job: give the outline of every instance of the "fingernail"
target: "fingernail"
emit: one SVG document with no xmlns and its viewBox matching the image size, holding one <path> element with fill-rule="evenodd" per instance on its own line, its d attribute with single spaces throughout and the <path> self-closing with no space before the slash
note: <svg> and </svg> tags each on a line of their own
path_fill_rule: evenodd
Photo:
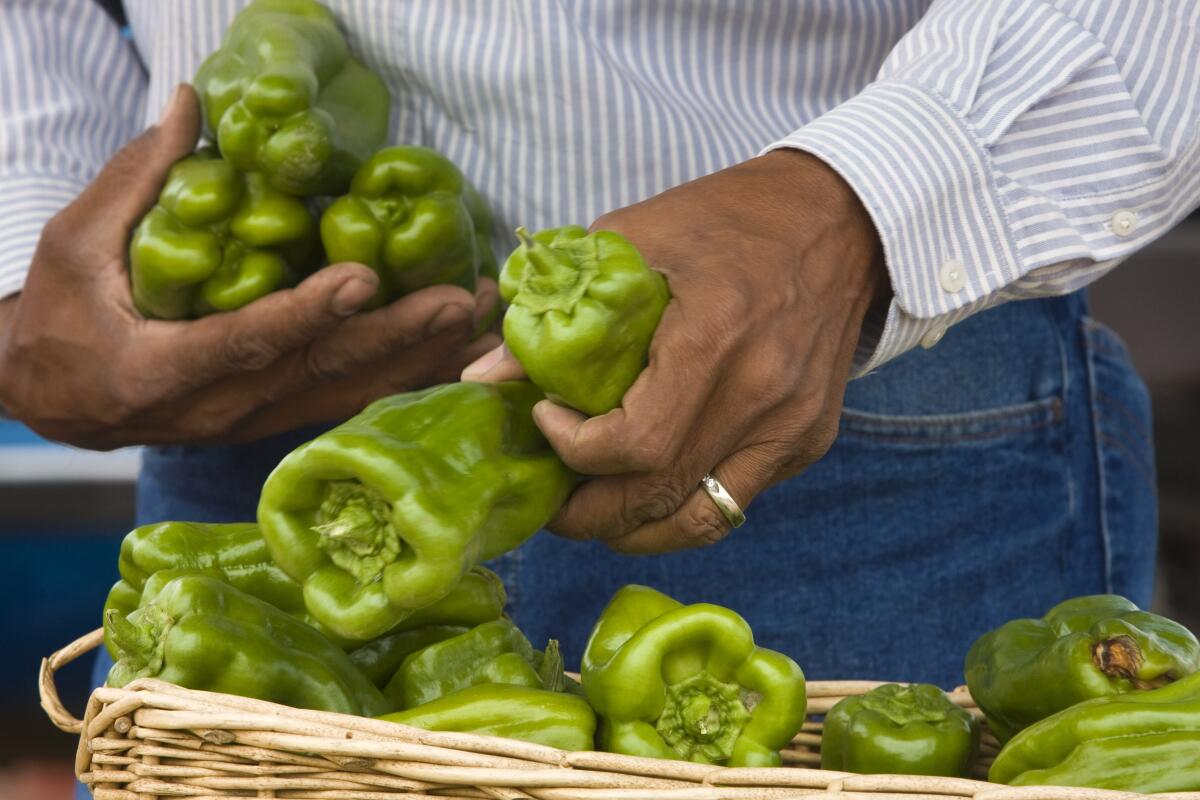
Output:
<svg viewBox="0 0 1200 800">
<path fill-rule="evenodd" d="M 376 284 L 360 277 L 353 277 L 341 285 L 331 298 L 330 307 L 334 314 L 343 317 L 350 316 L 359 310 L 375 294 Z"/>
<path fill-rule="evenodd" d="M 461 326 L 471 318 L 472 310 L 462 305 L 456 304 L 450 304 L 441 309 L 430 322 L 427 326 L 426 331 L 428 335 L 438 334 L 456 326 Z"/>
<path fill-rule="evenodd" d="M 177 85 L 166 102 L 163 106 L 160 113 L 158 123 L 160 125 L 167 121 L 175 112 L 180 103 L 182 92 L 181 85 Z"/>
<path fill-rule="evenodd" d="M 504 351 L 502 347 L 498 347 L 493 350 L 485 354 L 475 361 L 465 367 L 461 375 L 462 380 L 477 380 L 484 377 L 489 372 L 504 358 Z"/>
<path fill-rule="evenodd" d="M 535 404 L 531 410 L 531 414 L 536 424 L 540 427 L 546 419 L 548 415 L 553 415 L 557 407 L 555 403 L 548 399 L 543 399 Z"/>
</svg>

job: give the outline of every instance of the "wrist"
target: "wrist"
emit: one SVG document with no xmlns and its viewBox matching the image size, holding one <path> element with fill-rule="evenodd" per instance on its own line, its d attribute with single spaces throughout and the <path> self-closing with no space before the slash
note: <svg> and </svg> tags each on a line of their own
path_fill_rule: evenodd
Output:
<svg viewBox="0 0 1200 800">
<path fill-rule="evenodd" d="M 804 256 L 806 269 L 824 271 L 830 289 L 838 293 L 846 302 L 846 306 L 857 323 L 871 310 L 884 310 L 892 298 L 892 289 L 885 263 L 881 238 L 866 208 L 855 191 L 838 173 L 822 160 L 806 152 L 784 148 L 772 151 L 755 159 L 774 176 L 774 183 L 779 187 L 785 219 L 793 233 L 793 247 Z"/>
</svg>

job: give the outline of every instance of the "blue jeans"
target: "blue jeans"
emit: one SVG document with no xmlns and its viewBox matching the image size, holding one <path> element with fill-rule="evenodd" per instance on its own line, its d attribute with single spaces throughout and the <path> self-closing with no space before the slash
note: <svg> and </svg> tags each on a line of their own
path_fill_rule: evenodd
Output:
<svg viewBox="0 0 1200 800">
<path fill-rule="evenodd" d="M 1059 600 L 1081 594 L 1117 591 L 1145 607 L 1151 598 L 1157 525 L 1149 398 L 1118 338 L 1087 316 L 1083 293 L 1068 297 L 1011 303 L 975 316 L 950 330 L 934 350 L 915 350 L 848 386 L 838 440 L 826 456 L 805 473 L 762 494 L 748 510 L 748 523 L 712 548 L 634 559 L 617 555 L 598 544 L 566 541 L 544 532 L 493 564 L 508 586 L 512 616 L 536 645 L 558 637 L 569 664 L 577 664 L 593 621 L 616 588 L 631 582 L 649 584 L 685 602 L 708 601 L 731 607 L 749 620 L 760 643 L 792 655 L 811 679 L 856 678 L 931 681 L 949 688 L 962 682 L 962 658 L 975 637 L 1010 618 L 1040 615 Z M 262 479 L 284 453 L 314 432 L 307 431 L 248 446 L 204 448 L 156 448 L 147 452 L 139 493 L 139 519 L 144 522 L 163 519 L 252 520 Z"/>
</svg>

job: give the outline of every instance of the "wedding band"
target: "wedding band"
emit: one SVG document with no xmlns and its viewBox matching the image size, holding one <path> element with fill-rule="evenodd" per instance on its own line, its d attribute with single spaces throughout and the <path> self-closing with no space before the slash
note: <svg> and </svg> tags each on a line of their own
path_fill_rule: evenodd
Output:
<svg viewBox="0 0 1200 800">
<path fill-rule="evenodd" d="M 732 528 L 737 528 L 744 524 L 746 520 L 745 514 L 732 496 L 720 482 L 712 474 L 705 474 L 701 480 L 700 485 L 710 497 L 729 523 Z"/>
</svg>

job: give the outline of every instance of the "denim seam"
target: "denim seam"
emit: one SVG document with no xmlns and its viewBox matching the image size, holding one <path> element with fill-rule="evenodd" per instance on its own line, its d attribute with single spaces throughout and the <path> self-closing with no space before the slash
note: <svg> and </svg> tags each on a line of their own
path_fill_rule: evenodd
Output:
<svg viewBox="0 0 1200 800">
<path fill-rule="evenodd" d="M 1056 410 L 1050 418 L 1036 421 L 1027 425 L 993 429 L 969 434 L 964 433 L 950 436 L 903 434 L 898 433 L 894 434 L 851 429 L 843 432 L 843 435 L 878 441 L 902 444 L 932 444 L 962 442 L 977 442 L 1014 434 L 1028 432 L 1054 426 L 1063 420 L 1060 411 Z"/>
<path fill-rule="evenodd" d="M 1153 441 L 1153 433 L 1144 427 L 1142 420 L 1138 419 L 1128 406 L 1115 398 L 1104 393 L 1097 394 L 1097 400 L 1103 403 L 1120 416 L 1146 441 Z"/>
<path fill-rule="evenodd" d="M 1068 356 L 1068 343 L 1064 337 L 1064 330 L 1073 330 L 1075 317 L 1066 314 L 1069 323 L 1064 325 L 1062 319 L 1065 311 L 1062 304 L 1041 304 L 1043 315 L 1047 318 L 1058 352 L 1060 372 L 1062 406 L 1061 410 L 1064 418 L 1073 399 L 1073 391 L 1071 361 Z M 1065 476 L 1065 485 L 1067 501 L 1065 530 L 1060 537 L 1059 544 L 1061 554 L 1063 548 L 1068 547 L 1068 541 L 1076 535 L 1078 527 L 1079 496 L 1078 477 L 1075 467 L 1075 459 L 1064 454 Z M 1075 433 L 1072 427 L 1067 425 L 1065 449 L 1069 452 L 1073 449 L 1073 440 Z"/>
<path fill-rule="evenodd" d="M 1149 486 L 1153 489 L 1155 485 L 1155 481 L 1152 473 L 1147 470 L 1141 458 L 1137 455 L 1129 444 L 1121 438 L 1109 433 L 1100 433 L 1100 439 L 1104 442 L 1110 444 L 1119 449 L 1128 455 L 1131 465 L 1147 482 Z"/>
<path fill-rule="evenodd" d="M 1060 397 L 1053 396 L 1020 405 L 963 414 L 955 414 L 920 416 L 891 416 L 844 410 L 840 434 L 889 441 L 930 442 L 978 441 L 1037 429 L 1056 424 L 1063 419 L 1063 404 Z M 967 431 L 970 427 L 983 428 L 979 430 Z M 892 426 L 893 430 L 886 430 L 886 426 Z"/>
<path fill-rule="evenodd" d="M 1087 371 L 1089 392 L 1088 405 L 1091 416 L 1091 423 L 1095 464 L 1098 481 L 1097 492 L 1099 503 L 1099 515 L 1101 542 L 1103 546 L 1105 591 L 1109 593 L 1113 592 L 1112 573 L 1112 551 L 1107 504 L 1108 499 L 1107 478 L 1103 454 L 1103 436 L 1099 426 L 1099 411 L 1097 404 L 1096 368 L 1094 357 L 1096 351 L 1092 346 L 1094 337 L 1090 335 L 1096 323 L 1086 315 L 1082 320 L 1085 366 Z"/>
</svg>

